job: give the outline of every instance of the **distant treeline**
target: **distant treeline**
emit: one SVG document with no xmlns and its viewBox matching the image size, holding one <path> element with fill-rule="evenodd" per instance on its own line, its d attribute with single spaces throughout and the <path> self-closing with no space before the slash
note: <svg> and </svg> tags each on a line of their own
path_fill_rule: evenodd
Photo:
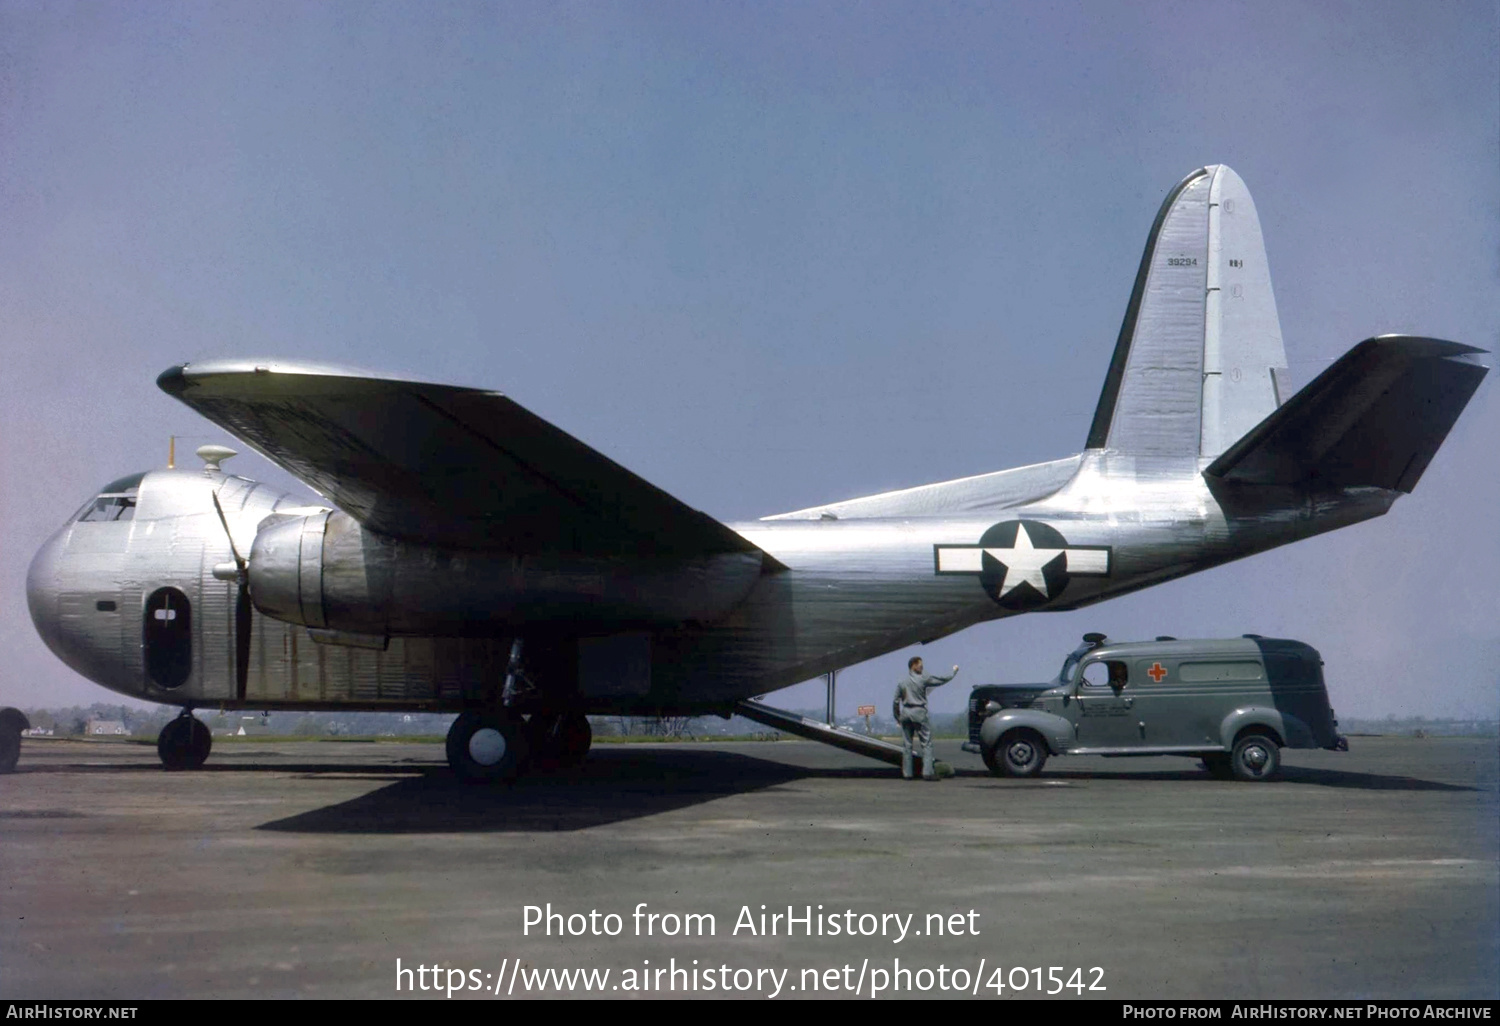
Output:
<svg viewBox="0 0 1500 1026">
<path fill-rule="evenodd" d="M 1500 721 L 1493 719 L 1431 719 L 1424 717 L 1399 718 L 1391 716 L 1384 719 L 1341 718 L 1339 729 L 1344 734 L 1400 735 L 1409 736 L 1500 736 Z"/>
<path fill-rule="evenodd" d="M 219 736 L 234 734 L 321 737 L 413 737 L 446 735 L 454 714 L 377 712 L 258 712 L 199 709 L 195 713 Z M 658 737 L 666 739 L 778 737 L 777 732 L 741 717 L 646 717 L 594 716 L 589 718 L 596 737 Z M 120 722 L 131 737 L 154 740 L 164 724 L 179 713 L 178 707 L 164 705 L 148 708 L 95 702 L 88 706 L 24 710 L 34 727 L 52 730 L 56 736 L 84 736 L 91 721 Z M 1495 719 L 1437 719 L 1393 716 L 1382 719 L 1342 718 L 1339 729 L 1346 734 L 1372 734 L 1417 736 L 1500 736 L 1500 723 Z M 948 738 L 967 737 L 967 719 L 963 713 L 932 716 L 935 735 Z M 899 734 L 899 727 L 888 717 L 874 716 L 868 725 L 871 733 L 889 736 Z M 862 732 L 867 728 L 864 718 L 842 717 L 839 724 Z M 794 710 L 800 714 L 821 721 L 823 710 Z"/>
</svg>

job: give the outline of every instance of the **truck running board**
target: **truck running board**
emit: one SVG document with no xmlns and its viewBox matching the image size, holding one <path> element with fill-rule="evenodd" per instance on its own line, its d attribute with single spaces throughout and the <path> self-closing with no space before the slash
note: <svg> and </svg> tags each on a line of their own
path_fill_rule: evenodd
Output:
<svg viewBox="0 0 1500 1026">
<path fill-rule="evenodd" d="M 814 720 L 750 700 L 736 702 L 735 711 L 741 716 L 780 731 L 823 743 L 898 766 L 902 762 L 903 749 L 900 745 Z"/>
</svg>

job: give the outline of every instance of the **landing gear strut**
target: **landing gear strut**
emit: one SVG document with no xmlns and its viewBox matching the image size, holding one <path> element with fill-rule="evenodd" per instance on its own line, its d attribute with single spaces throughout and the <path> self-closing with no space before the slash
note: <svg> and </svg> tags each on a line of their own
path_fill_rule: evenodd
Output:
<svg viewBox="0 0 1500 1026">
<path fill-rule="evenodd" d="M 166 770 L 193 770 L 201 768 L 210 753 L 211 745 L 211 733 L 208 727 L 191 714 L 190 710 L 184 709 L 181 715 L 166 724 L 160 732 L 157 745 L 159 757 Z"/>
<path fill-rule="evenodd" d="M 489 712 L 464 712 L 455 719 L 447 735 L 446 748 L 448 762 L 455 774 L 462 779 L 474 781 L 512 780 L 518 774 L 527 760 L 528 746 L 524 722 L 506 709 Z"/>
</svg>

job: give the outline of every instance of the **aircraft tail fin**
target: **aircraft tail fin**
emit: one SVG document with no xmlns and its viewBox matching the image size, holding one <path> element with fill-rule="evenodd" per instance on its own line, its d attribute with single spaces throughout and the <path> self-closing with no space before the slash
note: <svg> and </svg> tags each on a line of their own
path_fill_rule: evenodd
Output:
<svg viewBox="0 0 1500 1026">
<path fill-rule="evenodd" d="M 1377 487 L 1410 493 L 1488 371 L 1472 357 L 1485 351 L 1453 342 L 1410 336 L 1388 335 L 1362 341 L 1228 449 L 1205 470 L 1205 475 L 1230 482 L 1338 487 Z"/>
<path fill-rule="evenodd" d="M 1086 447 L 1109 448 L 1137 454 L 1216 457 L 1274 410 L 1282 400 L 1286 360 L 1257 211 L 1243 180 L 1228 166 L 1216 165 L 1195 170 L 1168 194 L 1151 229 Z"/>
</svg>

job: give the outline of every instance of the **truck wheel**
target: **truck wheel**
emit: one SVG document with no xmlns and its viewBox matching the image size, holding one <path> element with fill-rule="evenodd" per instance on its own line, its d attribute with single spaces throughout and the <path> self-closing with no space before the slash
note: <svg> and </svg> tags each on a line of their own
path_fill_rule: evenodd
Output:
<svg viewBox="0 0 1500 1026">
<path fill-rule="evenodd" d="M 1279 770 L 1279 750 L 1275 741 L 1269 737 L 1261 734 L 1246 734 L 1237 740 L 1230 758 L 1231 768 L 1235 778 L 1244 781 L 1260 781 L 1272 778 Z"/>
<path fill-rule="evenodd" d="M 1005 775 L 1021 778 L 1035 777 L 1040 774 L 1048 756 L 1048 751 L 1042 738 L 1032 730 L 1013 730 L 1001 737 L 997 746 L 996 757 Z"/>
</svg>

